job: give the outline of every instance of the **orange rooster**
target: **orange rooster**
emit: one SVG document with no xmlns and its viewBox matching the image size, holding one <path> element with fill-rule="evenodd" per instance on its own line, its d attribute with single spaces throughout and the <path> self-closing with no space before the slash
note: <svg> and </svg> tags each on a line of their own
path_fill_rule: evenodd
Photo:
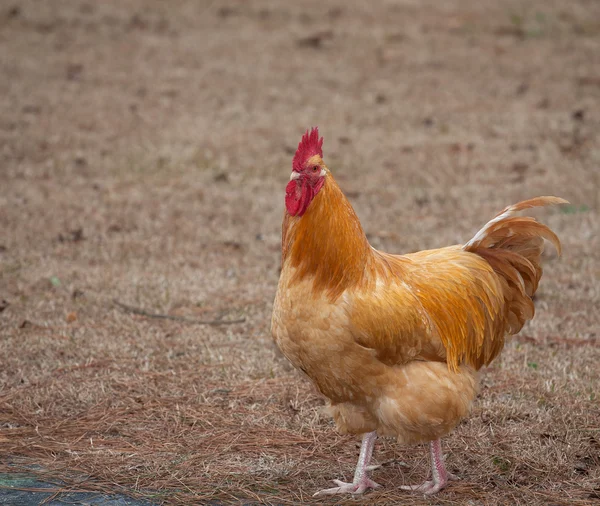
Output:
<svg viewBox="0 0 600 506">
<path fill-rule="evenodd" d="M 514 216 L 519 210 L 567 202 L 559 197 L 539 197 L 510 206 L 489 222 L 466 244 L 402 255 L 392 255 L 372 249 L 353 209 L 323 161 L 322 140 L 316 128 L 304 134 L 293 159 L 293 169 L 286 190 L 282 237 L 282 269 L 272 317 L 272 334 L 279 348 L 295 367 L 303 371 L 330 402 L 329 409 L 341 433 L 364 434 L 353 483 L 335 481 L 337 487 L 323 490 L 314 495 L 346 493 L 359 494 L 380 486 L 368 477 L 369 464 L 377 434 L 396 437 L 400 443 L 430 442 L 432 478 L 421 485 L 401 487 L 434 495 L 456 477 L 445 470 L 440 441 L 468 414 L 478 389 L 477 370 L 491 362 L 502 350 L 506 336 L 517 333 L 534 314 L 533 297 L 541 276 L 540 258 L 546 238 L 560 251 L 559 238 L 546 226 L 532 218 Z"/>
</svg>

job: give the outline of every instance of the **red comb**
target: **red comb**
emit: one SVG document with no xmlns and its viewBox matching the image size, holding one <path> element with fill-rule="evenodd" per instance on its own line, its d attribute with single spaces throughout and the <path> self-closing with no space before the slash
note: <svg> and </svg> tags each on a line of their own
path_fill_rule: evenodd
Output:
<svg viewBox="0 0 600 506">
<path fill-rule="evenodd" d="M 319 140 L 318 127 L 315 127 L 310 130 L 307 130 L 300 141 L 292 162 L 293 171 L 301 172 L 301 171 L 306 160 L 317 154 L 322 157 L 323 155 L 322 148 L 323 140 L 322 136 Z"/>
</svg>

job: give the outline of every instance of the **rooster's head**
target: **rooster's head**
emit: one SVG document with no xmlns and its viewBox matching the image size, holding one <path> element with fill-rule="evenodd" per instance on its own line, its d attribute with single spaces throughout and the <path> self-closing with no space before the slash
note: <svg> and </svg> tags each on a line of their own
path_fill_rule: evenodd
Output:
<svg viewBox="0 0 600 506">
<path fill-rule="evenodd" d="M 293 216 L 302 216 L 323 185 L 327 174 L 327 168 L 322 159 L 323 154 L 322 150 L 323 138 L 319 138 L 318 126 L 305 132 L 298 146 L 292 162 L 292 171 L 289 182 L 286 188 L 286 195 L 285 202 L 288 213 Z"/>
</svg>

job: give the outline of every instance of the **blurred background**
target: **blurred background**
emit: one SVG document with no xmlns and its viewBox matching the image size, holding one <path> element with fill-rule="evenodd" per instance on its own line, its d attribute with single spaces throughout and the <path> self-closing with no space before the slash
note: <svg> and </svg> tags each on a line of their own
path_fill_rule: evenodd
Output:
<svg viewBox="0 0 600 506">
<path fill-rule="evenodd" d="M 527 456 L 531 419 L 545 424 L 539 433 L 550 433 L 559 418 L 568 432 L 588 417 L 598 428 L 598 389 L 600 145 L 600 3 L 594 0 L 560 1 L 523 0 L 377 1 L 115 1 L 58 0 L 51 2 L 5 0 L 0 3 L 0 398 L 0 450 L 11 459 L 5 470 L 35 462 L 63 481 L 75 467 L 89 477 L 85 487 L 96 490 L 115 482 L 143 496 L 148 489 L 159 490 L 169 502 L 235 497 L 300 501 L 347 465 L 350 474 L 357 449 L 315 413 L 322 401 L 275 351 L 270 338 L 270 314 L 280 268 L 280 234 L 284 192 L 296 146 L 306 128 L 318 125 L 324 138 L 324 159 L 354 206 L 374 247 L 399 253 L 463 242 L 505 205 L 538 195 L 560 195 L 572 205 L 543 212 L 544 219 L 560 236 L 566 252 L 560 262 L 549 248 L 536 319 L 484 382 L 491 390 L 479 413 L 528 412 L 508 428 L 515 439 L 501 460 L 470 463 L 468 455 L 456 454 L 456 467 L 475 473 L 447 493 L 461 504 L 472 488 L 500 502 L 508 487 L 517 487 L 516 500 L 543 500 L 529 491 L 532 480 L 551 491 L 553 477 L 583 502 L 598 472 L 599 460 L 584 460 L 599 443 L 586 432 L 572 432 L 557 457 L 547 448 Z M 540 414 L 538 400 L 550 394 L 550 380 L 563 383 L 574 404 L 552 403 L 555 412 Z M 510 455 L 518 455 L 544 470 L 520 483 Z M 477 416 L 458 438 L 487 432 L 489 423 Z M 390 444 L 382 450 L 382 457 L 412 459 L 415 455 Z M 335 441 L 339 448 L 315 456 L 315 442 Z M 523 405 L 505 399 L 524 387 Z M 293 446 L 269 446 L 276 434 Z M 426 460 L 417 461 L 414 473 L 424 473 Z M 503 473 L 514 482 L 490 483 Z M 311 436 L 305 434 L 307 418 L 313 421 Z M 389 470 L 389 485 L 401 471 Z M 138 310 L 172 319 L 135 314 Z M 516 386 L 506 378 L 526 378 Z M 182 319 L 209 321 L 198 326 Z M 464 439 L 449 444 L 463 449 Z"/>
</svg>

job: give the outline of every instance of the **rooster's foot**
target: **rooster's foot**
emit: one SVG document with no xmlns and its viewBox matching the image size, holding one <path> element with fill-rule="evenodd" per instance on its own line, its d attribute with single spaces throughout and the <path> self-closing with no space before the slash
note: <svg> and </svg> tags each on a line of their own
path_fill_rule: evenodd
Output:
<svg viewBox="0 0 600 506">
<path fill-rule="evenodd" d="M 422 485 L 403 486 L 399 487 L 402 489 L 411 491 L 420 492 L 426 495 L 431 495 L 435 494 L 444 488 L 445 488 L 449 481 L 456 481 L 460 479 L 455 475 L 447 472 L 445 479 L 426 481 Z"/>
<path fill-rule="evenodd" d="M 432 474 L 433 479 L 429 481 L 425 481 L 423 484 L 414 486 L 401 486 L 400 489 L 420 492 L 426 495 L 432 495 L 438 492 L 447 486 L 448 482 L 458 480 L 459 478 L 446 470 L 444 463 L 441 447 L 441 443 L 439 439 L 431 442 L 430 446 Z"/>
<path fill-rule="evenodd" d="M 375 431 L 372 432 L 364 434 L 361 447 L 359 458 L 352 483 L 348 483 L 338 480 L 333 480 L 337 487 L 322 490 L 314 494 L 313 497 L 329 495 L 345 494 L 361 495 L 369 489 L 375 489 L 382 486 L 372 481 L 368 476 L 368 470 L 379 466 L 369 466 L 375 441 L 377 436 Z"/>
<path fill-rule="evenodd" d="M 314 494 L 313 497 L 328 495 L 343 494 L 349 494 L 358 495 L 362 494 L 369 489 L 375 489 L 381 487 L 381 485 L 366 477 L 355 483 L 348 483 L 338 480 L 333 480 L 338 487 L 331 488 L 322 490 Z"/>
</svg>

